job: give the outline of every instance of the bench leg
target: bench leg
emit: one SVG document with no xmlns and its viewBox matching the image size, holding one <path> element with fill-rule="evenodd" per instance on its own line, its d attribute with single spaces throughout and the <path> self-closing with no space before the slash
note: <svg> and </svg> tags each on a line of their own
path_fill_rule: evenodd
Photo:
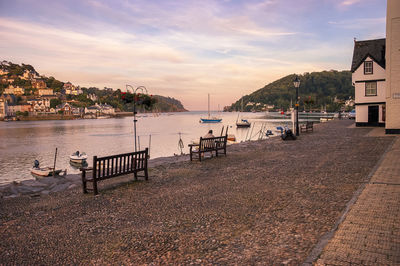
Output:
<svg viewBox="0 0 400 266">
<path fill-rule="evenodd" d="M 97 195 L 98 194 L 97 181 L 95 178 L 93 181 L 93 191 L 94 195 Z"/>
<path fill-rule="evenodd" d="M 144 171 L 145 173 L 145 180 L 148 180 L 148 168 L 146 167 Z"/>
<path fill-rule="evenodd" d="M 81 174 L 82 182 L 83 189 L 83 193 L 87 194 L 88 193 L 87 188 L 86 175 L 86 171 L 83 170 Z"/>
</svg>

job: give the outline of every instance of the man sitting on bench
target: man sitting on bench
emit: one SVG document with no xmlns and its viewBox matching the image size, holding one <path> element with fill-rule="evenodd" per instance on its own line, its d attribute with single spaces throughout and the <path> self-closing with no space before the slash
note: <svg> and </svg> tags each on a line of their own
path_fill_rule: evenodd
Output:
<svg viewBox="0 0 400 266">
<path fill-rule="evenodd" d="M 209 130 L 207 134 L 202 137 L 205 138 L 215 137 L 213 134 L 213 130 Z"/>
</svg>

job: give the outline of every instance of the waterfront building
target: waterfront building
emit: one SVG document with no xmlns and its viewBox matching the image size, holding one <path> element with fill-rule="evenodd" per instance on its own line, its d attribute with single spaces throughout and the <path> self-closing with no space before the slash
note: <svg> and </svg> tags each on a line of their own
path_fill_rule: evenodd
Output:
<svg viewBox="0 0 400 266">
<path fill-rule="evenodd" d="M 0 119 L 4 119 L 7 115 L 7 111 L 8 107 L 7 101 L 3 99 L 0 99 Z"/>
<path fill-rule="evenodd" d="M 2 99 L 6 101 L 7 101 L 8 104 L 15 104 L 17 101 L 17 97 L 13 94 L 2 94 L 0 97 L 0 99 Z"/>
<path fill-rule="evenodd" d="M 354 45 L 353 58 L 351 67 L 352 77 L 352 82 L 355 89 L 356 126 L 384 126 L 386 118 L 386 84 L 385 80 L 386 76 L 385 67 L 385 51 L 386 39 L 375 39 L 377 40 L 354 41 Z"/>
<path fill-rule="evenodd" d="M 42 99 L 38 99 L 28 100 L 27 103 L 31 105 L 30 112 L 32 112 L 34 114 L 45 113 L 49 112 L 50 108 L 50 99 L 46 98 L 40 98 Z"/>
<path fill-rule="evenodd" d="M 115 114 L 115 109 L 111 106 L 107 104 L 98 104 L 96 103 L 95 105 L 88 107 L 85 108 L 85 114 L 89 114 L 100 115 L 100 114 L 113 115 Z"/>
<path fill-rule="evenodd" d="M 386 80 L 387 84 L 386 89 L 386 134 L 400 134 L 400 48 L 400 1 L 396 0 L 388 0 L 387 3 L 386 38 Z"/>
<path fill-rule="evenodd" d="M 62 114 L 67 115 L 72 115 L 72 111 L 73 107 L 70 104 L 65 102 L 61 104 L 56 107 L 56 112 L 62 112 Z"/>
<path fill-rule="evenodd" d="M 24 111 L 30 112 L 32 107 L 31 106 L 30 104 L 14 105 L 14 104 L 12 105 L 8 105 L 7 116 L 11 117 L 15 117 L 17 112 L 22 112 L 20 113 L 26 112 Z"/>
</svg>

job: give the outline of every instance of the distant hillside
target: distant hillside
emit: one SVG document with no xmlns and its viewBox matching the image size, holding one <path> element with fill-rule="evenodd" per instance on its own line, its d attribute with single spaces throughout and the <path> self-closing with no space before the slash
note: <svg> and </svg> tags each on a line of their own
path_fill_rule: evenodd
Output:
<svg viewBox="0 0 400 266">
<path fill-rule="evenodd" d="M 322 105 L 328 111 L 334 111 L 338 110 L 343 102 L 351 97 L 354 99 L 354 89 L 351 82 L 351 71 L 323 71 L 319 72 L 305 73 L 299 76 L 301 82 L 299 87 L 300 105 L 299 109 L 316 110 L 321 109 Z M 254 110 L 259 111 L 268 106 L 273 107 L 273 109 L 282 109 L 287 110 L 292 102 L 294 107 L 296 98 L 295 95 L 296 90 L 293 84 L 293 81 L 296 75 L 292 74 L 275 81 L 252 93 L 243 97 L 243 101 L 244 111 L 249 111 Z M 230 106 L 225 107 L 225 111 L 231 111 L 240 110 L 242 97 Z"/>
<path fill-rule="evenodd" d="M 178 112 L 187 111 L 179 100 L 169 97 L 159 96 L 161 95 L 157 95 L 153 96 L 157 99 L 157 102 L 155 108 L 156 108 L 161 112 Z"/>
<path fill-rule="evenodd" d="M 40 80 L 44 81 L 46 88 L 50 88 L 59 99 L 52 100 L 58 104 L 67 100 L 74 101 L 72 105 L 79 107 L 86 107 L 98 103 L 107 103 L 116 108 L 122 111 L 132 111 L 133 107 L 133 103 L 127 104 L 121 98 L 121 92 L 119 89 L 115 90 L 111 88 L 100 89 L 95 87 L 90 87 L 88 88 L 77 86 L 82 92 L 80 95 L 66 95 L 65 93 L 64 86 L 65 82 L 60 81 L 53 77 L 47 77 L 39 74 L 34 67 L 28 64 L 23 64 L 19 65 L 6 61 L 0 61 L 0 95 L 3 94 L 4 90 L 12 85 L 13 86 L 23 88 L 25 92 L 20 97 L 19 103 L 23 103 L 24 100 L 37 98 L 38 89 L 32 86 L 33 82 Z M 154 110 L 160 112 L 178 112 L 187 111 L 179 100 L 165 96 L 155 95 L 156 103 L 153 107 Z M 138 108 L 138 111 L 151 111 Z"/>
</svg>

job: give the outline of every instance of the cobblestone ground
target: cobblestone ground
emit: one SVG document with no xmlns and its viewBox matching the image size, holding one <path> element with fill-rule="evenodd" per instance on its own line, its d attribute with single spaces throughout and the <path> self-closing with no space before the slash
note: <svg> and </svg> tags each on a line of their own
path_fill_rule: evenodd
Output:
<svg viewBox="0 0 400 266">
<path fill-rule="evenodd" d="M 333 238 L 331 239 L 318 260 L 315 265 L 352 265 L 356 264 L 365 265 L 400 265 L 400 138 L 398 138 L 392 148 L 388 151 L 379 167 L 347 215 L 344 221 L 339 227 Z"/>
<path fill-rule="evenodd" d="M 100 195 L 83 194 L 79 187 L 46 195 L 0 199 L 0 264 L 10 265 L 99 264 L 251 264 L 269 265 L 286 264 L 297 265 L 303 263 L 321 237 L 331 230 L 355 192 L 368 181 L 368 176 L 387 148 L 394 140 L 390 137 L 368 137 L 369 128 L 348 128 L 354 121 L 342 120 L 316 125 L 313 133 L 302 134 L 296 141 L 283 141 L 278 138 L 229 146 L 227 157 L 210 158 L 201 162 L 182 162 L 155 166 L 151 168 L 149 181 L 132 182 L 132 177 L 124 177 L 100 183 Z M 372 219 L 372 214 L 364 219 Z M 384 185 L 379 183 L 376 188 Z"/>
</svg>

